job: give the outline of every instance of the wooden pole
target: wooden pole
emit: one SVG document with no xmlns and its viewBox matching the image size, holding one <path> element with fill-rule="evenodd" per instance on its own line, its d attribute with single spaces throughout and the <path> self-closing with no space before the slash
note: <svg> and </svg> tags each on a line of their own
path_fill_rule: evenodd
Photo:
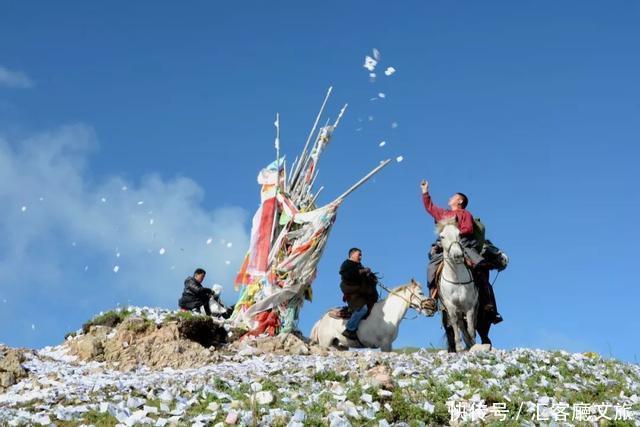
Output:
<svg viewBox="0 0 640 427">
<path fill-rule="evenodd" d="M 304 147 L 297 167 L 292 176 L 293 181 L 294 185 L 297 179 L 300 172 L 301 167 L 300 166 L 306 164 L 305 160 L 306 152 L 321 116 L 332 91 L 332 87 L 329 87 L 326 95 L 322 105 L 319 111 L 313 126 L 308 136 L 308 138 Z"/>
<path fill-rule="evenodd" d="M 388 165 L 391 161 L 391 159 L 387 159 L 375 168 L 362 178 L 356 183 L 337 198 L 333 202 L 340 202 L 350 194 L 358 188 L 383 168 Z"/>
<path fill-rule="evenodd" d="M 279 113 L 276 113 L 276 120 L 274 124 L 276 128 L 275 148 L 276 150 L 276 181 L 275 198 L 276 196 L 273 222 L 272 226 L 270 242 L 270 246 L 273 241 L 275 233 L 277 227 L 276 226 L 278 218 L 278 210 L 277 195 L 279 190 L 280 184 L 280 169 L 279 165 L 280 149 L 280 132 L 279 117 Z"/>
<path fill-rule="evenodd" d="M 298 191 L 293 193 L 298 196 L 303 197 L 308 186 L 305 182 L 305 179 L 311 158 L 311 156 L 315 150 L 318 150 L 321 144 L 321 140 L 320 136 L 322 132 L 329 124 L 329 120 L 328 118 L 323 128 L 319 128 L 317 136 L 311 150 L 302 167 L 301 172 L 300 178 L 295 186 Z M 318 161 L 314 166 L 315 170 L 314 171 L 315 173 L 318 169 Z M 319 155 L 318 158 L 319 161 Z"/>
<path fill-rule="evenodd" d="M 325 187 L 321 186 L 311 200 L 309 204 L 309 206 L 312 206 L 316 201 L 319 195 L 324 188 Z"/>
<path fill-rule="evenodd" d="M 334 130 L 337 128 L 340 121 L 345 111 L 348 106 L 348 104 L 345 104 L 341 110 L 335 122 L 334 121 L 333 130 Z"/>
</svg>

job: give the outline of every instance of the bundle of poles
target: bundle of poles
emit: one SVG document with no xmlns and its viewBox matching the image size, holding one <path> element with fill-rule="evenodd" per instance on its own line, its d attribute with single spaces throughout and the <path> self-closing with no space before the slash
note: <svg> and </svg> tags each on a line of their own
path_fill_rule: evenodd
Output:
<svg viewBox="0 0 640 427">
<path fill-rule="evenodd" d="M 280 119 L 277 113 L 275 123 L 276 131 L 275 142 L 276 160 L 259 172 L 258 181 L 261 186 L 261 204 L 253 218 L 250 246 L 235 281 L 235 289 L 242 288 L 231 319 L 238 326 L 249 330 L 248 335 L 289 333 L 297 330 L 299 314 L 304 301 L 312 298 L 312 284 L 316 276 L 317 267 L 336 217 L 337 209 L 346 197 L 390 163 L 389 159 L 382 162 L 331 202 L 321 207 L 317 206 L 318 197 L 323 187 L 314 192 L 314 185 L 319 174 L 318 164 L 321 155 L 327 147 L 347 108 L 345 103 L 332 125 L 328 119 L 324 126 L 318 127 L 332 91 L 330 86 L 301 153 L 288 170 L 286 159 L 280 155 Z"/>
</svg>

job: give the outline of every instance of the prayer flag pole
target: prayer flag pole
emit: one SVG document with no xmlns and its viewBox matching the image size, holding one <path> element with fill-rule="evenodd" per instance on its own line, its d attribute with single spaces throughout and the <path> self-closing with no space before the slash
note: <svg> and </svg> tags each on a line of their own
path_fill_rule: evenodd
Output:
<svg viewBox="0 0 640 427">
<path fill-rule="evenodd" d="M 270 196 L 275 189 L 275 206 L 263 201 L 254 218 L 257 222 L 252 229 L 252 243 L 255 235 L 264 244 L 252 246 L 240 271 L 243 285 L 252 286 L 251 293 L 243 292 L 236 305 L 232 320 L 252 329 L 251 334 L 259 334 L 268 322 L 256 314 L 271 310 L 268 317 L 280 320 L 280 326 L 271 330 L 270 334 L 288 332 L 297 328 L 299 312 L 304 300 L 305 293 L 315 278 L 319 262 L 335 220 L 338 207 L 345 198 L 391 162 L 390 158 L 383 161 L 331 203 L 320 207 L 316 207 L 317 200 L 324 187 L 314 190 L 319 173 L 319 160 L 329 143 L 347 108 L 347 103 L 343 106 L 332 125 L 328 119 L 324 126 L 319 125 L 332 91 L 329 87 L 301 153 L 289 167 L 283 162 L 283 183 L 280 176 L 280 131 L 279 112 L 275 117 L 276 184 L 272 187 L 271 174 L 272 170 L 268 170 L 268 177 L 265 196 Z M 269 214 L 262 218 L 262 211 L 268 207 L 270 214 L 273 209 L 271 234 L 266 236 Z M 268 248 L 266 266 L 263 261 Z M 267 238 L 269 238 L 269 247 L 265 248 Z"/>
<path fill-rule="evenodd" d="M 379 171 L 390 163 L 391 159 L 387 159 L 375 168 L 362 178 L 356 183 L 337 198 L 333 202 L 341 202 L 345 198 L 368 180 Z"/>
<path fill-rule="evenodd" d="M 273 241 L 275 234 L 278 215 L 278 206 L 277 197 L 280 185 L 280 167 L 279 163 L 280 151 L 280 134 L 279 113 L 276 113 L 276 120 L 274 124 L 276 128 L 275 147 L 276 151 L 276 176 L 275 201 L 275 205 L 273 222 L 272 226 L 270 242 L 270 246 Z"/>
<path fill-rule="evenodd" d="M 313 126 L 309 134 L 298 163 L 296 169 L 292 175 L 292 188 L 294 187 L 302 168 L 301 167 L 305 163 L 306 152 L 321 116 L 332 91 L 332 86 L 330 86 L 328 90 L 322 105 L 319 111 Z"/>
</svg>

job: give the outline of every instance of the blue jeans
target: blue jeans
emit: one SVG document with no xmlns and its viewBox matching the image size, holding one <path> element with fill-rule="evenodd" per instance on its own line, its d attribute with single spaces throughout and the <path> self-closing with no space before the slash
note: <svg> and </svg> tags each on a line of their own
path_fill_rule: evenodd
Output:
<svg viewBox="0 0 640 427">
<path fill-rule="evenodd" d="M 366 304 L 359 309 L 352 313 L 352 314 L 346 325 L 346 329 L 352 331 L 356 331 L 361 320 L 367 314 L 368 308 Z"/>
</svg>

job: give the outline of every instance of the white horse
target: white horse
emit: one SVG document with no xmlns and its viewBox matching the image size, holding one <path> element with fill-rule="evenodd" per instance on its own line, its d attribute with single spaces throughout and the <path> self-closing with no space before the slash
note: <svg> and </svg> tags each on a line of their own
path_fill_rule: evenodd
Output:
<svg viewBox="0 0 640 427">
<path fill-rule="evenodd" d="M 332 346 L 340 347 L 379 348 L 383 351 L 391 351 L 393 342 L 397 337 L 399 325 L 408 309 L 413 308 L 422 313 L 422 305 L 426 298 L 422 291 L 422 286 L 412 278 L 410 283 L 391 290 L 386 298 L 375 303 L 368 317 L 360 322 L 357 331 L 359 342 L 348 339 L 342 335 L 348 319 L 337 319 L 332 317 L 327 313 L 315 324 L 311 332 L 310 341 L 326 348 Z"/>
<path fill-rule="evenodd" d="M 448 330 L 449 348 L 452 352 L 450 329 L 452 329 L 456 352 L 464 350 L 463 338 L 468 349 L 475 344 L 476 316 L 478 301 L 478 292 L 474 282 L 472 273 L 465 263 L 464 250 L 460 242 L 457 220 L 455 216 L 440 221 L 437 226 L 443 249 L 443 267 L 438 284 L 440 299 L 444 307 L 442 317 L 444 328 Z"/>
</svg>

